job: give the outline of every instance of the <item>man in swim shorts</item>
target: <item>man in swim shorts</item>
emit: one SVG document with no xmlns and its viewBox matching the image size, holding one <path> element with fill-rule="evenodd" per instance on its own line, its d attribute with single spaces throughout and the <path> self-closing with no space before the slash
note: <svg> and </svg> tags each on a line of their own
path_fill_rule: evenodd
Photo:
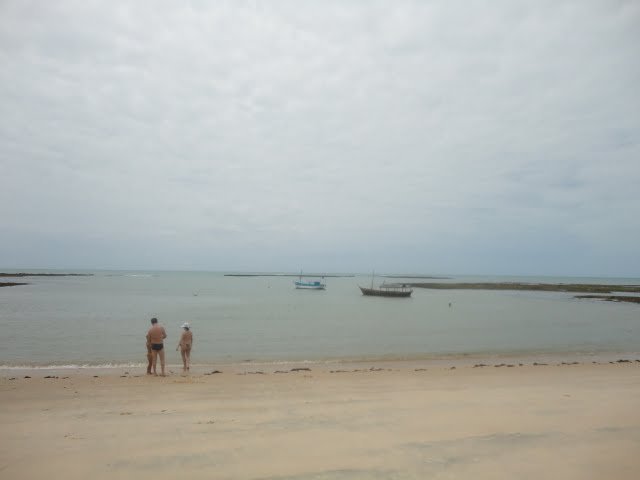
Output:
<svg viewBox="0 0 640 480">
<path fill-rule="evenodd" d="M 151 347 L 153 375 L 157 375 L 156 369 L 158 356 L 160 356 L 161 368 L 161 376 L 165 376 L 165 358 L 163 341 L 167 336 L 164 327 L 159 324 L 157 318 L 152 318 L 151 323 L 152 325 L 147 334 L 147 342 Z"/>
</svg>

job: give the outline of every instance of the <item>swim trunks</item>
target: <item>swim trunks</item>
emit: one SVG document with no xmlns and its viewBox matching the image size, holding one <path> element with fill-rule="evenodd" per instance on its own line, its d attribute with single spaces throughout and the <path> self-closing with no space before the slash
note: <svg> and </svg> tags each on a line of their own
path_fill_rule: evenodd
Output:
<svg viewBox="0 0 640 480">
<path fill-rule="evenodd" d="M 151 347 L 153 350 L 158 351 L 162 350 L 163 348 L 163 344 L 161 343 L 159 344 L 152 344 Z"/>
</svg>

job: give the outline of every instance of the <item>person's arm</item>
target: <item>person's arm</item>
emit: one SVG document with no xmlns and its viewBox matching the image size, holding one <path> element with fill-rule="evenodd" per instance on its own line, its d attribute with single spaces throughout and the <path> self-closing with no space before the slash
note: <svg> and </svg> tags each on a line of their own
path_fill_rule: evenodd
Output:
<svg viewBox="0 0 640 480">
<path fill-rule="evenodd" d="M 163 339 L 166 339 L 167 337 L 166 331 L 165 331 L 164 327 L 162 327 Z"/>
</svg>

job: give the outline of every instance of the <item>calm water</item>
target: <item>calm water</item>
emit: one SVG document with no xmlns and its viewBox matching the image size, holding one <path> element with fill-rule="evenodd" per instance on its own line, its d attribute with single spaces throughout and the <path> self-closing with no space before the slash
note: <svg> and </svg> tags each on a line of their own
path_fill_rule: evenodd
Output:
<svg viewBox="0 0 640 480">
<path fill-rule="evenodd" d="M 193 363 L 236 362 L 247 360 L 268 361 L 379 358 L 417 358 L 441 355 L 478 354 L 592 353 L 609 352 L 635 353 L 640 350 L 640 305 L 573 299 L 572 294 L 535 292 L 441 291 L 415 289 L 411 299 L 394 299 L 363 297 L 356 286 L 370 283 L 369 277 L 327 278 L 327 291 L 294 290 L 292 277 L 225 277 L 222 273 L 172 272 L 96 272 L 94 277 L 34 277 L 24 280 L 32 285 L 0 289 L 0 366 L 137 364 L 145 361 L 145 334 L 152 316 L 157 316 L 168 332 L 168 363 L 179 363 L 179 355 L 175 350 L 182 321 L 191 322 L 194 339 Z M 455 277 L 453 281 L 524 281 L 640 284 L 640 279 L 589 279 L 514 277 Z"/>
</svg>

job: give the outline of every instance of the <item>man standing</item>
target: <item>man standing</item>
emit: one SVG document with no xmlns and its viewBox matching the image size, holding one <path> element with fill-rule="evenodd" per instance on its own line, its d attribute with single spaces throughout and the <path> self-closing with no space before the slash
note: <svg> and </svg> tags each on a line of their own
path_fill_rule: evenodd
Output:
<svg viewBox="0 0 640 480">
<path fill-rule="evenodd" d="M 163 341 L 167 336 L 164 327 L 158 324 L 157 318 L 152 318 L 151 321 L 152 325 L 147 334 L 147 343 L 151 346 L 153 374 L 157 375 L 156 367 L 157 365 L 157 357 L 160 356 L 161 368 L 161 376 L 165 376 L 165 357 L 163 345 Z"/>
</svg>

